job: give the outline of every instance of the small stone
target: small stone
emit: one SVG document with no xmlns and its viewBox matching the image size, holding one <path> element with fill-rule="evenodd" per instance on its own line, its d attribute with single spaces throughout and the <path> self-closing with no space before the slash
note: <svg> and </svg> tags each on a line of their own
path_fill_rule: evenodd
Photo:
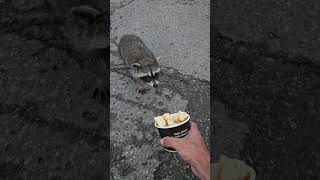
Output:
<svg viewBox="0 0 320 180">
<path fill-rule="evenodd" d="M 11 117 L 14 119 L 19 117 L 19 114 L 16 114 Z"/>
<path fill-rule="evenodd" d="M 173 97 L 167 94 L 164 96 L 168 99 L 171 99 Z"/>
<path fill-rule="evenodd" d="M 31 158 L 28 158 L 28 159 L 24 161 L 24 165 L 27 166 L 30 164 L 31 160 Z"/>
<path fill-rule="evenodd" d="M 91 159 L 90 162 L 91 166 L 92 165 L 96 163 L 95 159 Z"/>
<path fill-rule="evenodd" d="M 104 141 L 102 140 L 100 140 L 99 143 L 100 146 L 104 145 Z"/>
<path fill-rule="evenodd" d="M 54 71 L 59 70 L 59 67 L 56 65 L 54 65 L 50 68 Z"/>
<path fill-rule="evenodd" d="M 56 152 L 55 153 L 56 158 L 57 157 L 60 156 L 60 152 L 58 151 Z"/>
<path fill-rule="evenodd" d="M 293 121 L 289 121 L 289 125 L 293 130 L 297 128 L 297 124 Z"/>
<path fill-rule="evenodd" d="M 11 93 L 14 93 L 18 91 L 20 89 L 16 86 L 11 86 L 9 89 L 10 94 Z"/>
<path fill-rule="evenodd" d="M 72 162 L 69 161 L 65 163 L 65 169 L 67 169 L 67 170 L 73 167 Z"/>
<path fill-rule="evenodd" d="M 71 98 L 66 98 L 65 102 L 68 104 L 72 103 L 71 102 Z"/>
<path fill-rule="evenodd" d="M 279 37 L 278 35 L 272 32 L 269 32 L 268 34 L 269 38 L 276 39 L 280 38 Z"/>
<path fill-rule="evenodd" d="M 29 81 L 31 81 L 35 78 L 33 76 L 29 76 L 27 79 Z"/>
<path fill-rule="evenodd" d="M 0 65 L 0 71 L 5 71 L 9 69 L 4 65 Z"/>
<path fill-rule="evenodd" d="M 313 171 L 310 169 L 308 170 L 307 171 L 308 176 L 309 175 L 313 175 Z"/>
<path fill-rule="evenodd" d="M 45 98 L 44 95 L 39 95 L 38 98 L 39 101 L 44 101 Z"/>
<path fill-rule="evenodd" d="M 9 143 L 8 142 L 4 144 L 4 148 L 6 152 L 7 151 L 9 147 Z"/>
<path fill-rule="evenodd" d="M 248 50 L 248 48 L 244 46 L 240 46 L 242 47 L 239 47 L 238 51 L 242 54 L 247 54 Z M 219 62 L 222 60 L 220 59 L 217 60 L 221 60 Z"/>
<path fill-rule="evenodd" d="M 274 62 L 275 60 L 273 58 L 267 57 L 265 60 L 268 62 Z"/>
<path fill-rule="evenodd" d="M 40 84 L 44 84 L 46 81 L 46 79 L 40 79 Z"/>
</svg>

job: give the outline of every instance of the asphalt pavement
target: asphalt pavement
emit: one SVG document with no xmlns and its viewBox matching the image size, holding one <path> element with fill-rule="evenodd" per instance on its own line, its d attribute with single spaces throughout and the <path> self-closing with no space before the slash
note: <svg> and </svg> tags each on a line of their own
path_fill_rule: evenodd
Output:
<svg viewBox="0 0 320 180">
<path fill-rule="evenodd" d="M 166 152 L 159 144 L 159 134 L 153 124 L 153 117 L 168 112 L 187 111 L 191 116 L 191 120 L 197 122 L 209 146 L 210 110 L 210 79 L 209 58 L 210 46 L 209 1 L 145 1 L 141 0 L 127 1 L 118 1 L 112 0 L 111 5 L 111 75 L 110 79 L 111 95 L 111 160 L 111 179 L 193 179 L 191 171 L 184 161 L 175 153 Z M 150 90 L 147 94 L 143 95 L 137 92 L 135 83 L 127 72 L 117 51 L 117 44 L 123 34 L 134 34 L 140 37 L 159 60 L 162 69 L 159 78 L 160 84 L 158 88 Z"/>
<path fill-rule="evenodd" d="M 319 65 L 320 55 L 318 50 L 320 46 L 319 15 L 320 6 L 319 1 L 312 0 L 308 1 L 285 0 L 277 1 L 263 0 L 259 1 L 251 0 L 238 1 L 226 0 L 216 0 L 211 5 L 211 48 L 212 52 L 211 65 L 211 83 L 213 90 L 211 105 L 214 105 L 211 117 L 213 124 L 218 123 L 221 116 L 214 117 L 224 106 L 229 121 L 237 122 L 237 126 L 229 126 L 225 123 L 214 128 L 216 140 L 238 134 L 237 141 L 224 142 L 225 146 L 220 146 L 212 139 L 213 149 L 220 153 L 246 161 L 257 171 L 257 179 L 319 179 L 320 156 L 319 135 L 318 129 L 319 125 L 320 72 Z M 228 131 L 231 127 L 235 131 Z"/>
</svg>

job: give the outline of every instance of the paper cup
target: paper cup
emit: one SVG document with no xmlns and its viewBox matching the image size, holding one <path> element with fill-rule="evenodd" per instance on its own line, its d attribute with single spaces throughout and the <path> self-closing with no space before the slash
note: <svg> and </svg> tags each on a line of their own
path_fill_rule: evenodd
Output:
<svg viewBox="0 0 320 180">
<path fill-rule="evenodd" d="M 172 125 L 174 126 L 162 127 L 158 127 L 156 123 L 154 124 L 158 130 L 161 138 L 170 136 L 168 137 L 182 138 L 186 136 L 189 133 L 190 129 L 190 124 L 189 119 L 190 121 L 190 115 L 188 114 L 187 120 L 184 121 L 178 124 Z M 165 149 L 166 150 L 170 152 L 176 152 L 176 150 L 174 148 L 164 147 Z"/>
</svg>

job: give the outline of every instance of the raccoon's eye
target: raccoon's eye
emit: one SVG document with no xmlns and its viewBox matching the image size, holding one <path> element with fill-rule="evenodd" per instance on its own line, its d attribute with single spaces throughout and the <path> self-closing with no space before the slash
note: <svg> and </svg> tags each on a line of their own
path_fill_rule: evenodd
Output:
<svg viewBox="0 0 320 180">
<path fill-rule="evenodd" d="M 137 63 L 133 63 L 132 66 L 136 68 L 141 68 L 143 66 L 141 64 Z"/>
</svg>

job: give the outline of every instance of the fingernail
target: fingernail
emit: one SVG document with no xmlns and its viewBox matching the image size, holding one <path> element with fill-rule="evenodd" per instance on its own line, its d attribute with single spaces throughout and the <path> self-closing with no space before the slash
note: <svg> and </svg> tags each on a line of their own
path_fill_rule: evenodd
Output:
<svg viewBox="0 0 320 180">
<path fill-rule="evenodd" d="M 161 139 L 160 142 L 161 145 L 163 145 L 163 139 Z"/>
</svg>

